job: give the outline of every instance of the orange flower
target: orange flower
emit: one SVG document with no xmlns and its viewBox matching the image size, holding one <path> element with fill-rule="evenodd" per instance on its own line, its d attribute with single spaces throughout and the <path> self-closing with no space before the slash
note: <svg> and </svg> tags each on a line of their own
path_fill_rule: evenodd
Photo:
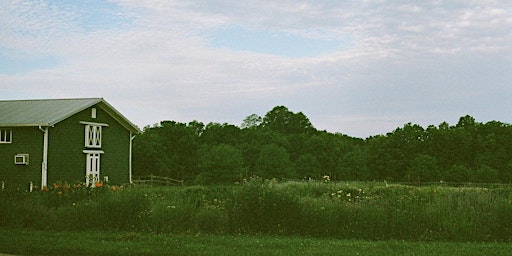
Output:
<svg viewBox="0 0 512 256">
<path fill-rule="evenodd" d="M 62 191 L 58 191 L 57 194 L 59 196 L 60 196 L 64 193 Z"/>
<path fill-rule="evenodd" d="M 41 191 L 46 192 L 48 191 L 48 187 L 47 186 L 43 186 L 41 190 Z"/>
<path fill-rule="evenodd" d="M 53 187 L 54 189 L 58 189 L 59 187 L 59 185 L 55 183 L 54 182 Z"/>
<path fill-rule="evenodd" d="M 96 182 L 95 185 L 95 187 L 99 187 L 98 188 L 103 186 L 103 184 L 99 182 Z"/>
</svg>

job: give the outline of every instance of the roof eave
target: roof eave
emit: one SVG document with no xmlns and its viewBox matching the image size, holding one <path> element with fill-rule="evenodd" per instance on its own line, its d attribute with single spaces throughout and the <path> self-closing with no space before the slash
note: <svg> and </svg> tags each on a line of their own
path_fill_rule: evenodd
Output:
<svg viewBox="0 0 512 256">
<path fill-rule="evenodd" d="M 121 124 L 128 130 L 133 133 L 138 134 L 142 133 L 142 132 L 136 125 L 131 122 L 124 116 L 119 112 L 116 109 L 103 99 L 98 103 L 101 103 L 105 106 L 103 106 L 100 104 L 98 105 L 101 107 L 106 111 L 115 119 Z"/>
<path fill-rule="evenodd" d="M 77 113 L 82 111 L 97 104 L 101 102 L 105 102 L 103 98 L 91 98 L 95 100 L 93 101 L 91 101 L 91 103 L 83 105 L 81 108 L 76 111 L 72 112 L 71 112 L 67 115 L 62 116 L 58 119 L 50 121 L 48 125 L 49 126 L 53 126 L 62 121 L 76 114 Z"/>
<path fill-rule="evenodd" d="M 52 126 L 51 124 L 43 123 L 37 123 L 33 124 L 0 124 L 0 127 L 37 127 L 42 126 L 44 127 L 48 126 Z"/>
</svg>

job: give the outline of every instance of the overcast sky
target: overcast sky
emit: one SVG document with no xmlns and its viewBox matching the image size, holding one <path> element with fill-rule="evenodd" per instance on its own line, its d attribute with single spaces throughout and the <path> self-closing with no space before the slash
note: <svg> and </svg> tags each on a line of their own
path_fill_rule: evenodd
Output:
<svg viewBox="0 0 512 256">
<path fill-rule="evenodd" d="M 344 1 L 320 0 L 304 1 L 290 0 L 270 1 L 256 0 L 158 1 L 124 0 L 102 1 L 21 1 L 1 0 L 0 5 L 0 99 L 103 97 L 139 127 L 158 123 L 162 120 L 216 122 L 240 125 L 244 118 L 253 113 L 263 116 L 275 106 L 283 105 L 293 112 L 303 112 L 317 129 L 363 138 L 389 132 L 410 122 L 425 126 L 444 122 L 456 124 L 460 116 L 469 114 L 481 123 L 493 120 L 512 123 L 512 1 L 496 0 L 422 1 L 374 0 Z"/>
</svg>

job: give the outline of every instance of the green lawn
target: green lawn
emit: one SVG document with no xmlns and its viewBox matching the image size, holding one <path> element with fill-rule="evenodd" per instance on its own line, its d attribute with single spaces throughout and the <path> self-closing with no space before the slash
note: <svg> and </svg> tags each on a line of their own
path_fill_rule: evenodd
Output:
<svg viewBox="0 0 512 256">
<path fill-rule="evenodd" d="M 439 242 L 372 241 L 324 239 L 318 238 L 290 237 L 283 237 L 256 235 L 210 235 L 200 234 L 190 235 L 146 234 L 140 233 L 87 231 L 81 232 L 51 232 L 15 229 L 15 230 L 0 230 L 0 253 L 23 255 L 162 255 L 322 255 L 447 255 L 509 255 L 512 250 L 512 243 L 461 243 Z"/>
</svg>

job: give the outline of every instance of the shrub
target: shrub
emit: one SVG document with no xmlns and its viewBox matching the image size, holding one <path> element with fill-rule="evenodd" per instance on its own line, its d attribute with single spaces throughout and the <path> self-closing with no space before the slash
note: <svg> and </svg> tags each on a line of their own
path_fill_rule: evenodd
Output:
<svg viewBox="0 0 512 256">
<path fill-rule="evenodd" d="M 274 188 L 267 182 L 261 182 L 253 180 L 244 186 L 234 194 L 232 199 L 227 206 L 228 214 L 232 230 L 239 232 L 292 233 L 295 231 L 300 223 L 300 207 L 297 196 L 284 191 L 280 191 Z"/>
<path fill-rule="evenodd" d="M 44 192 L 0 191 L 0 228 L 23 228 L 47 230 L 89 230 L 94 229 L 132 232 L 205 233 L 256 233 L 335 237 L 346 239 L 361 239 L 376 240 L 385 239 L 435 241 L 497 241 L 512 242 L 512 188 L 491 189 L 475 188 L 419 187 L 354 183 L 353 185 L 329 183 L 276 183 L 272 181 L 252 180 L 241 186 L 222 187 L 216 186 L 198 186 L 165 188 L 133 187 L 114 189 L 105 186 L 99 189 L 83 188 L 58 193 L 58 189 Z"/>
</svg>

